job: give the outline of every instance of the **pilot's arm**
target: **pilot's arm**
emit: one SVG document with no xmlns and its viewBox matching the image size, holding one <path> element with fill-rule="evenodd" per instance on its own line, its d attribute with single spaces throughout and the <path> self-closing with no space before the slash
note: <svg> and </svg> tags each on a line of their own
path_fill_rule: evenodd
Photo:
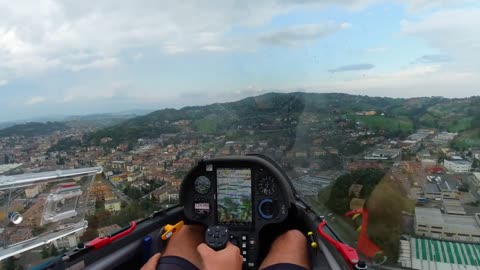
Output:
<svg viewBox="0 0 480 270">
<path fill-rule="evenodd" d="M 226 248 L 219 251 L 215 251 L 203 243 L 198 246 L 197 250 L 201 257 L 204 265 L 203 269 L 208 270 L 225 270 L 223 269 L 242 270 L 242 262 L 243 258 L 240 254 L 240 251 L 238 247 L 228 242 Z"/>
<path fill-rule="evenodd" d="M 155 270 L 157 266 L 159 260 L 161 256 L 161 253 L 156 253 L 158 254 L 153 255 L 147 262 L 140 270 Z"/>
</svg>

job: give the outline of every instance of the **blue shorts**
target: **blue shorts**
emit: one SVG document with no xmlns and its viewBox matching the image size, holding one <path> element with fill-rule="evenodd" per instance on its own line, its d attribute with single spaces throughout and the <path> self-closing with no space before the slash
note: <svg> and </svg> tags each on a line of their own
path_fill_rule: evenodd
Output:
<svg viewBox="0 0 480 270">
<path fill-rule="evenodd" d="M 157 270 L 200 270 L 196 266 L 187 260 L 181 257 L 175 256 L 166 256 L 161 258 L 157 267 Z M 265 270 L 308 270 L 305 268 L 294 264 L 286 263 L 282 263 L 278 264 L 272 265 L 262 269 Z"/>
</svg>

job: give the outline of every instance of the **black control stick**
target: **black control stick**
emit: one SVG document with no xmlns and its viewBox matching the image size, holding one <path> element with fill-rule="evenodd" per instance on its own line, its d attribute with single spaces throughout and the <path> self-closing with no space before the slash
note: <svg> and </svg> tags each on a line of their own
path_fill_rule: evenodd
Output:
<svg viewBox="0 0 480 270">
<path fill-rule="evenodd" d="M 209 226 L 206 231 L 205 236 L 205 243 L 211 248 L 217 251 L 225 248 L 229 239 L 229 237 L 228 228 L 224 226 Z"/>
</svg>

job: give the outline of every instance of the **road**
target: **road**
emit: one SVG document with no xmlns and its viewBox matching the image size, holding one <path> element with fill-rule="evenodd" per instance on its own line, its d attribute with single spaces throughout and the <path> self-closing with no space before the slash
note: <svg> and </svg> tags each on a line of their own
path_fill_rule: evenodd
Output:
<svg viewBox="0 0 480 270">
<path fill-rule="evenodd" d="M 118 190 L 114 184 L 107 178 L 107 181 L 106 181 L 111 187 L 111 189 L 119 199 L 127 203 L 130 203 L 132 200 L 126 195 L 122 192 Z"/>
</svg>

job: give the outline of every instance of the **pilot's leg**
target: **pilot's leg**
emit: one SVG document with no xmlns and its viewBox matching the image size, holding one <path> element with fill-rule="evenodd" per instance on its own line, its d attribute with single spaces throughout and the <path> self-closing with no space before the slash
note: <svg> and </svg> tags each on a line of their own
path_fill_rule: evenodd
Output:
<svg viewBox="0 0 480 270">
<path fill-rule="evenodd" d="M 197 251 L 197 246 L 204 242 L 204 229 L 202 226 L 194 225 L 184 225 L 181 230 L 174 234 L 167 244 L 167 246 L 163 252 L 157 269 L 193 269 L 187 265 L 189 261 L 192 264 L 198 269 L 202 269 L 202 261 L 200 256 Z M 188 262 L 187 263 L 178 258 L 175 257 L 180 257 L 188 261 Z"/>
<path fill-rule="evenodd" d="M 297 230 L 289 230 L 276 238 L 272 245 L 268 254 L 258 269 L 290 269 L 294 270 L 306 269 L 310 269 L 310 265 L 308 257 L 307 241 L 304 234 Z"/>
</svg>

